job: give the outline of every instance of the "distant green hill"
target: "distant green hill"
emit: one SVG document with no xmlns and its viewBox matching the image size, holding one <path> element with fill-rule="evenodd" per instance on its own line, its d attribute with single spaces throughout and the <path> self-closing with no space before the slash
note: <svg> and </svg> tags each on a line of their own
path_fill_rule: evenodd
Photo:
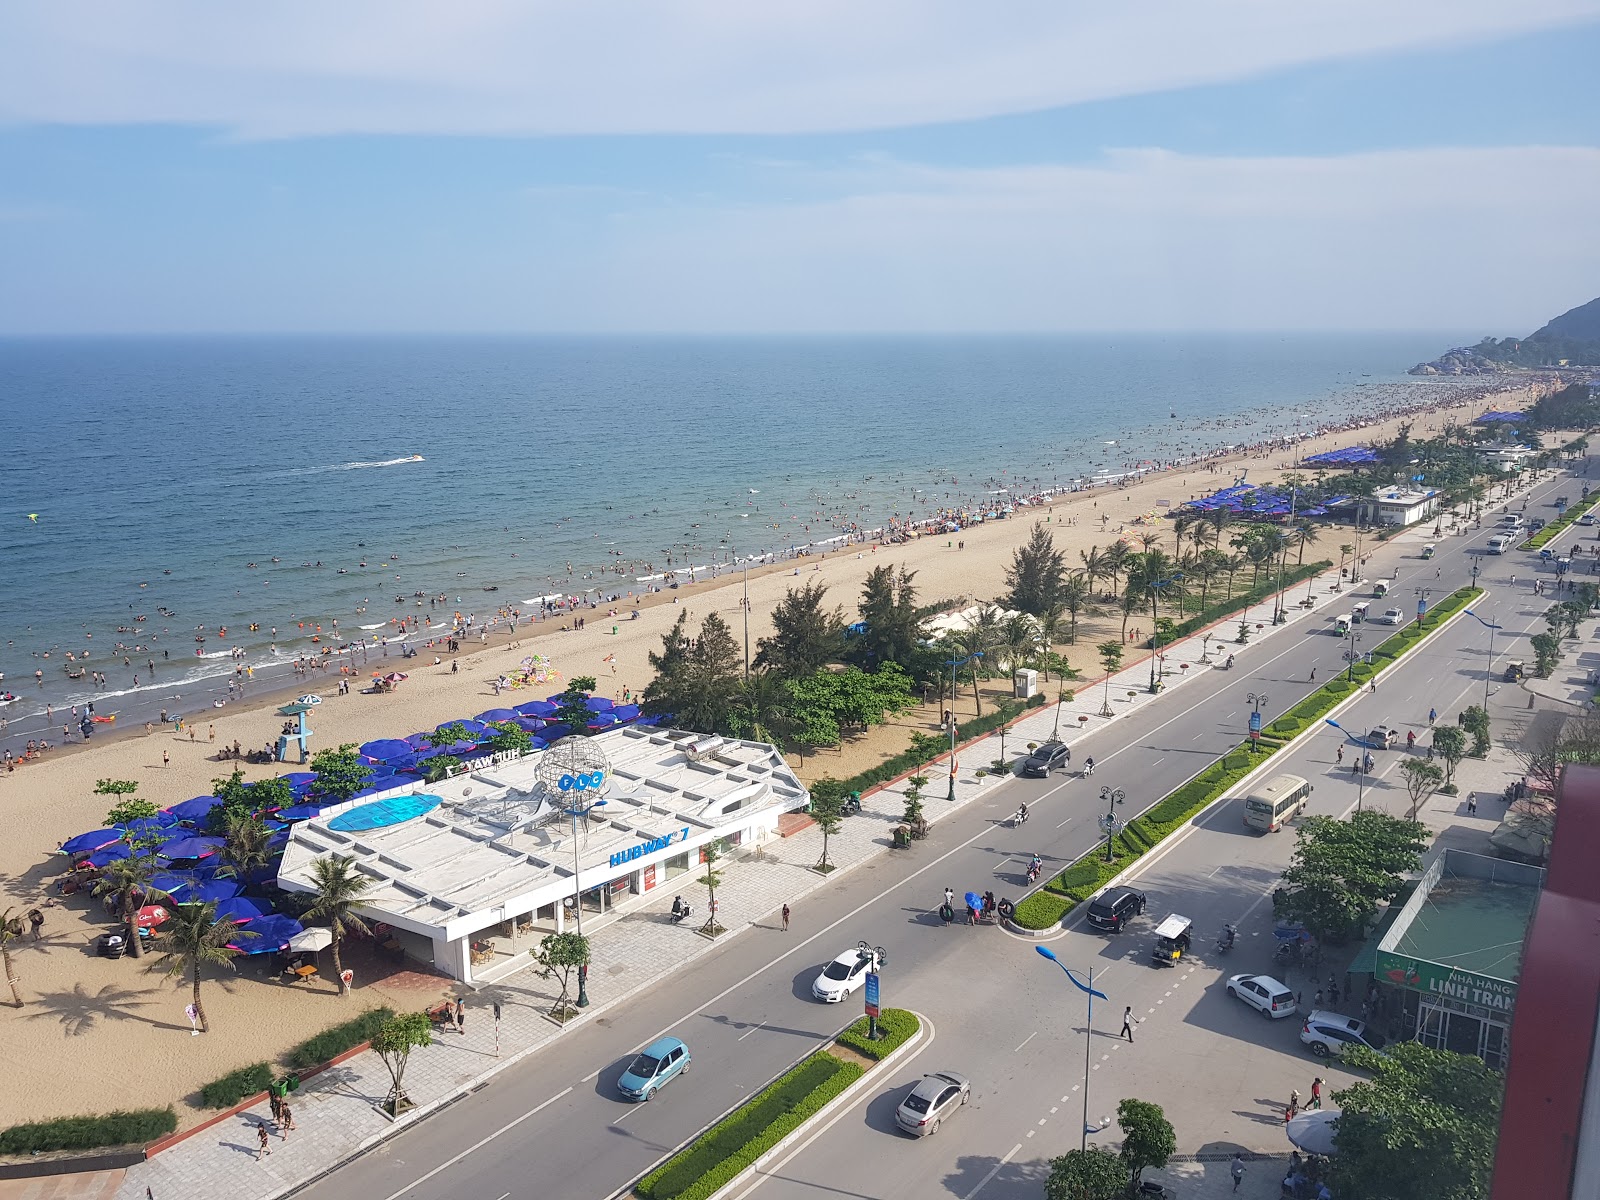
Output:
<svg viewBox="0 0 1600 1200">
<path fill-rule="evenodd" d="M 1446 374 L 1451 375 L 1493 374 L 1517 367 L 1549 367 L 1561 365 L 1600 365 L 1600 297 L 1560 315 L 1526 338 L 1485 338 L 1475 346 L 1453 349 L 1433 362 L 1419 364 L 1409 373 L 1420 375 Z"/>
</svg>

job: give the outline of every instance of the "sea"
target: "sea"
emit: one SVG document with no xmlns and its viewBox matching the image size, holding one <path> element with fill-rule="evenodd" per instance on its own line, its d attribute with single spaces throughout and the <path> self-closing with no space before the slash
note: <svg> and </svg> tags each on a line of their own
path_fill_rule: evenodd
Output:
<svg viewBox="0 0 1600 1200">
<path fill-rule="evenodd" d="M 1451 383 L 1407 378 L 1405 369 L 1451 343 L 1445 334 L 799 337 L 208 337 L 0 340 L 0 405 L 9 445 L 0 463 L 0 693 L 5 745 L 47 732 L 58 740 L 63 710 L 88 702 L 130 720 L 209 705 L 241 662 L 267 677 L 323 644 L 384 636 L 392 617 L 437 612 L 416 602 L 441 597 L 445 613 L 539 608 L 543 597 L 632 595 L 666 572 L 821 546 L 843 533 L 1043 490 L 1090 486 L 1165 462 L 1387 413 Z M 66 672 L 104 671 L 102 688 Z"/>
</svg>

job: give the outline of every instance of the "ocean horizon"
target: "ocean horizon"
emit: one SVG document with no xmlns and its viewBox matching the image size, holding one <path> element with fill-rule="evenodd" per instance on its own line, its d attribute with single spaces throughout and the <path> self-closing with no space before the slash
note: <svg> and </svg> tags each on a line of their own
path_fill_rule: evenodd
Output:
<svg viewBox="0 0 1600 1200">
<path fill-rule="evenodd" d="M 1405 369 L 1440 352 L 1441 334 L 1213 335 L 416 336 L 254 335 L 0 339 L 0 387 L 17 440 L 0 479 L 0 551 L 9 583 L 0 592 L 0 686 L 22 697 L 5 715 L 81 702 L 91 691 L 65 674 L 67 651 L 91 650 L 87 668 L 109 672 L 103 696 L 159 693 L 227 675 L 239 659 L 258 666 L 306 652 L 316 624 L 346 640 L 383 630 L 392 616 L 419 614 L 417 592 L 479 615 L 553 594 L 636 592 L 640 575 L 821 544 L 843 532 L 1040 490 L 1061 489 L 1222 449 L 1382 415 L 1450 382 L 1407 378 Z"/>
</svg>

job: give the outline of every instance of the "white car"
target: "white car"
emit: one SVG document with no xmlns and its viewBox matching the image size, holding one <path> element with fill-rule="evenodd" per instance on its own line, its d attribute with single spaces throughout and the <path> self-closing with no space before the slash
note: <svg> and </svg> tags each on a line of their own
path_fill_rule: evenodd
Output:
<svg viewBox="0 0 1600 1200">
<path fill-rule="evenodd" d="M 322 701 L 321 696 L 314 694 L 308 694 L 297 697 L 296 703 L 311 706 L 319 705 Z"/>
<path fill-rule="evenodd" d="M 1374 623 L 1380 623 L 1393 626 L 1397 626 L 1403 623 L 1405 618 L 1402 610 L 1397 608 L 1389 608 L 1380 616 L 1373 618 Z"/>
<path fill-rule="evenodd" d="M 1596 525 L 1597 519 L 1593 513 L 1587 513 L 1577 519 L 1576 524 L 1588 527 Z"/>
<path fill-rule="evenodd" d="M 1340 1056 L 1348 1045 L 1361 1045 L 1381 1053 L 1386 1042 L 1384 1036 L 1371 1028 L 1363 1021 L 1330 1011 L 1314 1010 L 1307 1016 L 1300 1034 L 1301 1040 L 1317 1057 Z"/>
<path fill-rule="evenodd" d="M 838 956 L 824 968 L 814 982 L 812 990 L 814 996 L 827 1003 L 840 1003 L 866 984 L 867 974 L 882 966 L 875 951 L 852 947 Z"/>
<path fill-rule="evenodd" d="M 940 1072 L 926 1075 L 912 1090 L 898 1108 L 895 1115 L 896 1123 L 902 1130 L 915 1136 L 928 1136 L 938 1131 L 943 1121 L 967 1103 L 970 1096 L 970 1083 L 964 1076 L 951 1072 Z"/>
<path fill-rule="evenodd" d="M 1227 992 L 1268 1017 L 1278 1018 L 1295 1015 L 1297 1008 L 1294 993 L 1283 984 L 1271 976 L 1240 974 L 1229 978 L 1227 985 Z"/>
</svg>

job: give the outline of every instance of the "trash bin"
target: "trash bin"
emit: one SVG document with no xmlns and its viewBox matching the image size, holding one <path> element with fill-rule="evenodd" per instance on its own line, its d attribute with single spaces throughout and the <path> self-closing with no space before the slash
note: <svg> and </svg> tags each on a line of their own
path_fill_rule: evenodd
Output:
<svg viewBox="0 0 1600 1200">
<path fill-rule="evenodd" d="M 911 839 L 911 831 L 909 826 L 903 824 L 895 827 L 893 831 L 893 845 L 897 848 L 904 848 L 909 847 Z"/>
</svg>

